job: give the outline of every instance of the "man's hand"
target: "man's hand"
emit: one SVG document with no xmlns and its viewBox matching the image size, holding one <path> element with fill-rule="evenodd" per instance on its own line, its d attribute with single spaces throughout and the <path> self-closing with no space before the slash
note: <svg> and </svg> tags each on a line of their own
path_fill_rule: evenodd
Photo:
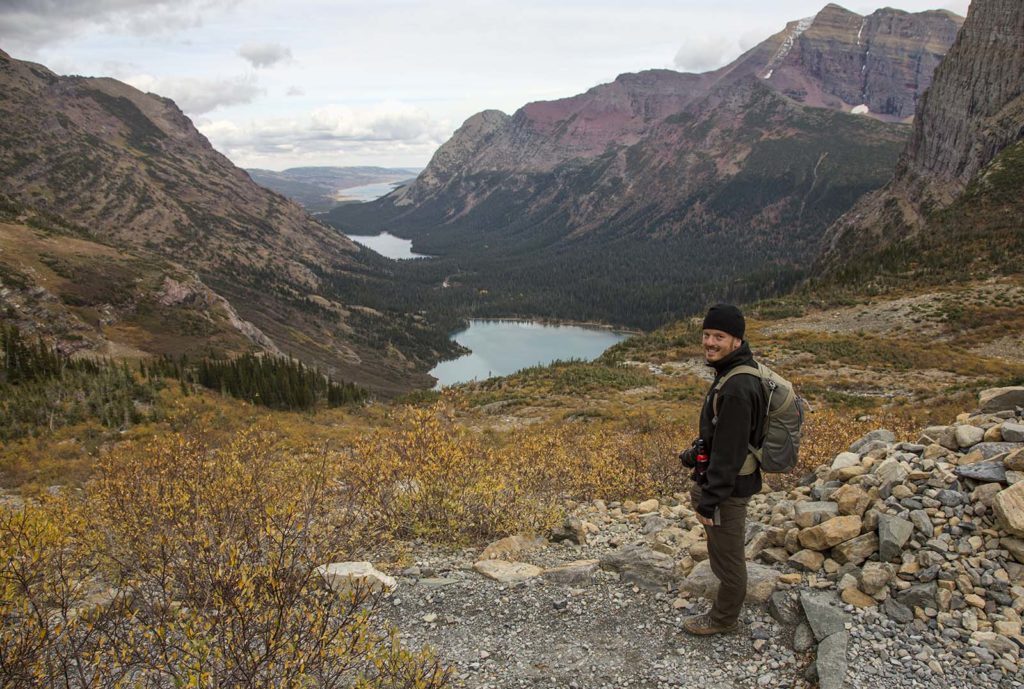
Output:
<svg viewBox="0 0 1024 689">
<path fill-rule="evenodd" d="M 705 517 L 698 512 L 697 511 L 696 516 L 698 520 L 702 525 L 709 526 L 713 526 L 714 524 L 713 520 L 709 518 Z"/>
</svg>

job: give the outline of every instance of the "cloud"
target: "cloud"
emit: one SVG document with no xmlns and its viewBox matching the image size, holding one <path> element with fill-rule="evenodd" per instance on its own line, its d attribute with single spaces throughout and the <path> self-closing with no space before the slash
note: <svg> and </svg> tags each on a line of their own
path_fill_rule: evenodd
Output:
<svg viewBox="0 0 1024 689">
<path fill-rule="evenodd" d="M 292 97 L 305 95 L 305 91 L 300 87 L 292 85 L 288 88 L 286 92 L 286 96 Z"/>
<path fill-rule="evenodd" d="M 265 92 L 250 76 L 205 79 L 184 77 L 156 78 L 148 75 L 140 75 L 126 78 L 126 82 L 139 89 L 170 98 L 187 114 L 194 116 L 205 114 L 221 107 L 250 103 Z"/>
<path fill-rule="evenodd" d="M 705 35 L 694 38 L 689 38 L 677 52 L 674 59 L 674 65 L 682 71 L 697 72 L 703 72 L 722 66 L 728 58 L 735 57 L 736 51 L 735 42 L 720 36 Z"/>
<path fill-rule="evenodd" d="M 248 61 L 253 67 L 257 69 L 269 67 L 283 61 L 291 59 L 292 56 L 290 48 L 283 45 L 271 43 L 263 43 L 261 44 L 246 44 L 241 47 L 238 52 L 239 56 Z"/>
<path fill-rule="evenodd" d="M 316 109 L 304 117 L 293 119 L 271 119 L 255 121 L 242 125 L 228 120 L 200 121 L 196 125 L 218 149 L 238 164 L 252 166 L 256 161 L 273 164 L 274 159 L 294 161 L 311 160 L 370 158 L 382 161 L 426 158 L 452 134 L 451 123 L 436 120 L 420 108 L 397 102 L 387 102 L 364 108 L 329 106 Z"/>
<path fill-rule="evenodd" d="M 0 5 L 0 39 L 6 44 L 32 50 L 47 44 L 56 43 L 76 35 L 100 29 L 108 32 L 132 35 L 148 35 L 174 32 L 179 30 L 201 26 L 204 14 L 233 7 L 243 0 L 1 0 Z"/>
</svg>

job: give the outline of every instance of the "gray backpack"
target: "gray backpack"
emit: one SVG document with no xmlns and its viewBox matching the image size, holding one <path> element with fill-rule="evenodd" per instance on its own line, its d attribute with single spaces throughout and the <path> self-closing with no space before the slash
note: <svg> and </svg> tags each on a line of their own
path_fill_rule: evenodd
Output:
<svg viewBox="0 0 1024 689">
<path fill-rule="evenodd" d="M 739 474 L 746 475 L 753 473 L 759 464 L 763 472 L 786 473 L 796 465 L 801 437 L 805 403 L 796 393 L 791 383 L 763 364 L 758 363 L 756 367 L 750 366 L 737 366 L 723 376 L 714 388 L 713 407 L 714 419 L 718 417 L 718 392 L 727 381 L 735 375 L 744 374 L 753 375 L 759 378 L 766 397 L 766 410 L 765 433 L 761 447 L 748 446 L 749 452 Z"/>
</svg>

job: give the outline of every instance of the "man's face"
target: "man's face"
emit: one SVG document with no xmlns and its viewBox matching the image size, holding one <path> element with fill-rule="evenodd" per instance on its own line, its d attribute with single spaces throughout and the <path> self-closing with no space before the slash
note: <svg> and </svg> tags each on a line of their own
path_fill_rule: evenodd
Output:
<svg viewBox="0 0 1024 689">
<path fill-rule="evenodd" d="M 720 330 L 714 329 L 704 329 L 702 336 L 702 344 L 707 362 L 712 363 L 719 361 L 737 349 L 742 345 L 742 340 Z"/>
</svg>

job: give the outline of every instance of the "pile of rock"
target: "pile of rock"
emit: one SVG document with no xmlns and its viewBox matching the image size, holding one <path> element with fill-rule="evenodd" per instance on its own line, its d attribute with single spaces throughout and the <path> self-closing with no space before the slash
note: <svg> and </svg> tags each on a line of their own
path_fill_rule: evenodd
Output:
<svg viewBox="0 0 1024 689">
<path fill-rule="evenodd" d="M 1023 643 L 1021 617 L 1024 610 L 1024 497 L 1024 428 L 1020 408 L 1024 403 L 1024 388 L 1002 388 L 983 392 L 979 412 L 961 415 L 953 425 L 926 428 L 916 443 L 898 442 L 890 431 L 877 430 L 860 439 L 794 491 L 757 497 L 753 507 L 764 523 L 753 525 L 754 540 L 765 545 L 758 555 L 763 561 L 800 570 L 811 588 L 836 588 L 844 602 L 859 609 L 878 608 L 881 613 L 920 632 L 931 632 L 942 645 L 971 663 L 991 663 L 1009 676 L 1020 672 Z"/>
</svg>

